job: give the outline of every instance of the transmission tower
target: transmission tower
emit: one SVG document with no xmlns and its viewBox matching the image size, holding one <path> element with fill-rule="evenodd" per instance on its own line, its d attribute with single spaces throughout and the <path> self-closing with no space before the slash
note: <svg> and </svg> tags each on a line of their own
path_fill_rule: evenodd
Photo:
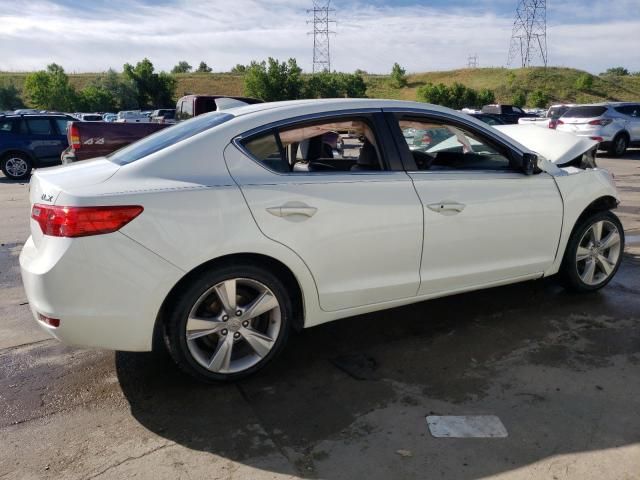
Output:
<svg viewBox="0 0 640 480">
<path fill-rule="evenodd" d="M 330 46 L 330 35 L 334 33 L 330 28 L 330 24 L 336 22 L 331 18 L 335 10 L 330 8 L 330 0 L 323 1 L 321 0 L 313 0 L 313 8 L 306 11 L 312 14 L 312 20 L 306 22 L 313 24 L 313 31 L 308 33 L 313 34 L 314 38 L 313 65 L 313 73 L 325 71 L 331 71 Z"/>
<path fill-rule="evenodd" d="M 478 60 L 478 56 L 477 53 L 473 55 L 470 55 L 468 58 L 468 68 L 478 68 L 479 64 Z"/>
<path fill-rule="evenodd" d="M 546 30 L 547 30 L 546 19 L 546 0 L 518 0 L 518 4 L 512 32 L 509 54 L 508 64 L 511 64 L 518 56 L 521 60 L 521 66 L 526 67 L 531 66 L 536 60 L 540 59 L 546 68 L 548 60 Z"/>
</svg>

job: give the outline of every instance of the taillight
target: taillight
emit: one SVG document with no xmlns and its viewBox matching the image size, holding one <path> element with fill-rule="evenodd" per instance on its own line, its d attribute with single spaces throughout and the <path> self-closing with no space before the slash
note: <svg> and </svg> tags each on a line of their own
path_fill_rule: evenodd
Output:
<svg viewBox="0 0 640 480">
<path fill-rule="evenodd" d="M 611 122 L 612 124 L 612 119 L 600 119 L 596 120 L 593 120 L 587 123 L 590 125 L 601 126 L 605 126 L 610 124 Z"/>
<path fill-rule="evenodd" d="M 76 122 L 71 122 L 68 128 L 67 134 L 68 138 L 68 142 L 70 146 L 74 149 L 79 149 L 81 145 L 80 138 L 79 129 L 75 123 Z"/>
<path fill-rule="evenodd" d="M 47 325 L 52 327 L 57 328 L 60 326 L 60 319 L 58 319 L 46 316 L 40 313 L 37 313 L 38 319 L 39 320 Z"/>
<path fill-rule="evenodd" d="M 79 237 L 111 233 L 120 229 L 140 214 L 143 210 L 143 206 L 108 206 L 86 207 L 70 207 L 35 204 L 32 209 L 31 217 L 38 222 L 42 231 L 45 235 L 60 237 Z"/>
</svg>

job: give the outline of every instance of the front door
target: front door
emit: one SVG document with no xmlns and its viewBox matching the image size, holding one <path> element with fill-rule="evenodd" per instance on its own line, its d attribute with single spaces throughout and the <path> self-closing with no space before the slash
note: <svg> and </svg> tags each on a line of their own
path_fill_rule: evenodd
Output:
<svg viewBox="0 0 640 480">
<path fill-rule="evenodd" d="M 399 114 L 395 117 L 403 134 L 401 138 L 408 139 L 417 132 L 432 142 L 416 147 L 410 141 L 404 142 L 415 162 L 415 169 L 409 173 L 422 202 L 425 225 L 420 294 L 433 294 L 474 288 L 542 274 L 555 260 L 562 223 L 563 206 L 560 194 L 552 177 L 544 172 L 528 176 L 512 168 L 513 161 L 507 147 L 486 137 L 471 124 L 465 125 L 444 120 Z"/>
<path fill-rule="evenodd" d="M 292 249 L 307 264 L 316 282 L 321 308 L 330 311 L 386 302 L 415 296 L 419 286 L 419 269 L 422 244 L 422 208 L 410 178 L 403 170 L 392 168 L 377 129 L 374 115 L 357 115 L 318 120 L 309 120 L 249 136 L 226 148 L 225 158 L 231 174 L 240 187 L 259 227 L 266 236 Z"/>
</svg>

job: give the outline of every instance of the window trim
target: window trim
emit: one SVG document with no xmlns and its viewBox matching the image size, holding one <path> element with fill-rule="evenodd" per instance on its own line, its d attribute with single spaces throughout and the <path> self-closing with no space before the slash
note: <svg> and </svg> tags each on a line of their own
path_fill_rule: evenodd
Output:
<svg viewBox="0 0 640 480">
<path fill-rule="evenodd" d="M 397 149 L 392 148 L 394 143 L 391 132 L 388 130 L 388 126 L 382 117 L 383 113 L 380 108 L 363 108 L 365 109 L 336 110 L 302 115 L 273 122 L 254 128 L 234 137 L 231 142 L 245 155 L 252 161 L 270 173 L 275 175 L 296 177 L 332 175 L 370 175 L 393 174 L 404 170 Z M 290 172 L 283 172 L 275 171 L 253 156 L 244 144 L 254 138 L 262 134 L 274 134 L 280 149 L 281 156 L 284 156 L 284 149 L 281 143 L 279 129 L 302 124 L 311 124 L 333 119 L 345 118 L 343 117 L 359 117 L 368 122 L 376 138 L 377 148 L 384 170 L 368 171 L 344 171 Z M 282 161 L 287 161 L 285 156 Z"/>
<path fill-rule="evenodd" d="M 486 173 L 497 174 L 511 173 L 523 174 L 512 166 L 524 153 L 526 153 L 507 143 L 490 131 L 484 125 L 480 126 L 466 121 L 455 116 L 444 112 L 437 112 L 414 109 L 391 108 L 384 110 L 388 122 L 393 134 L 407 173 L 455 174 L 462 173 Z M 507 157 L 510 163 L 510 168 L 504 170 L 492 169 L 463 169 L 435 170 L 431 171 L 418 169 L 409 147 L 404 139 L 398 121 L 403 117 L 410 117 L 419 120 L 450 123 L 454 126 L 476 133 L 490 145 L 507 151 Z"/>
</svg>

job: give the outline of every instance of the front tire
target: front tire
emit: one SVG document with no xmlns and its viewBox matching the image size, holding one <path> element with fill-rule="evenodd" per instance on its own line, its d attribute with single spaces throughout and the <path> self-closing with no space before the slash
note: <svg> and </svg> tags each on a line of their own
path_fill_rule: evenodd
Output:
<svg viewBox="0 0 640 480">
<path fill-rule="evenodd" d="M 200 381 L 206 382 L 233 381 L 250 375 L 265 367 L 282 349 L 288 337 L 293 313 L 293 303 L 283 282 L 270 272 L 262 268 L 248 265 L 233 265 L 206 272 L 195 278 L 175 302 L 169 313 L 165 327 L 165 337 L 171 355 L 180 368 Z"/>
<path fill-rule="evenodd" d="M 27 155 L 20 153 L 11 153 L 4 156 L 0 161 L 0 168 L 5 176 L 13 180 L 24 180 L 30 177 L 32 166 L 31 160 Z"/>
<path fill-rule="evenodd" d="M 582 220 L 574 229 L 568 242 L 560 272 L 560 277 L 564 286 L 571 291 L 580 292 L 589 292 L 597 290 L 607 285 L 616 273 L 620 265 L 624 248 L 624 231 L 621 223 L 616 215 L 609 211 L 602 211 L 594 214 Z"/>
</svg>

